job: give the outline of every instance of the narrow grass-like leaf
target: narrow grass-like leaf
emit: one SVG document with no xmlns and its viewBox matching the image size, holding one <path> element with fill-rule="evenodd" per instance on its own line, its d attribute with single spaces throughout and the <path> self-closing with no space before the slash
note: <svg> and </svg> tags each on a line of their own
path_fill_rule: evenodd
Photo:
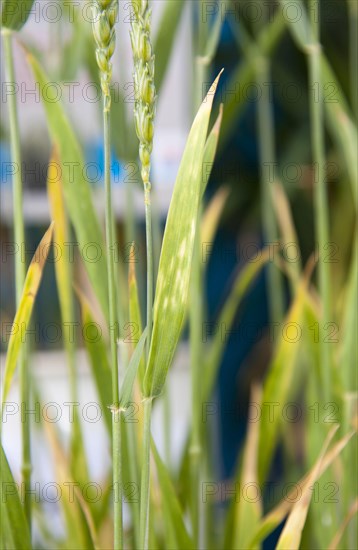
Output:
<svg viewBox="0 0 358 550">
<path fill-rule="evenodd" d="M 1 15 L 1 19 L 2 27 L 13 30 L 17 31 L 21 29 L 26 22 L 30 13 L 34 0 L 3 0 L 2 5 Z"/>
<path fill-rule="evenodd" d="M 130 395 L 133 407 L 137 407 L 137 423 L 126 422 L 124 431 L 127 444 L 128 456 L 127 460 L 124 454 L 123 467 L 123 479 L 131 483 L 135 483 L 139 486 L 140 475 L 139 464 L 139 444 L 141 439 L 143 426 L 142 421 L 142 407 L 140 392 L 144 376 L 145 360 L 142 352 L 138 366 L 135 367 L 134 378 L 138 371 L 139 385 L 133 379 Z M 142 324 L 135 267 L 136 257 L 134 243 L 132 243 L 129 256 L 128 283 L 128 289 L 129 301 L 128 305 L 129 315 L 129 324 L 130 330 L 134 328 L 136 334 L 142 334 Z M 138 502 L 131 502 L 133 525 L 133 542 L 134 546 L 139 545 L 140 527 L 140 511 Z M 133 353 L 135 352 L 134 343 L 131 342 L 129 353 L 130 361 L 133 359 Z M 128 406 L 122 403 L 120 397 L 120 406 L 125 408 Z M 129 364 L 125 376 L 128 376 Z M 126 472 L 128 472 L 128 476 L 126 478 Z M 126 383 L 124 380 L 122 386 Z"/>
<path fill-rule="evenodd" d="M 294 333 L 292 338 L 284 336 L 281 332 L 271 365 L 264 386 L 263 403 L 276 403 L 280 410 L 284 407 L 290 394 L 290 389 L 294 376 L 296 361 L 301 344 L 299 337 Z M 276 414 L 274 421 L 270 415 L 269 407 L 264 407 L 262 413 L 260 430 L 259 459 L 259 477 L 260 483 L 264 481 L 270 465 L 275 447 L 278 435 L 280 413 Z M 306 274 L 299 285 L 296 296 L 284 322 L 284 326 L 292 327 L 295 332 L 297 326 L 301 328 L 304 311 L 306 291 L 308 283 L 308 275 Z"/>
<path fill-rule="evenodd" d="M 132 355 L 128 366 L 126 370 L 122 384 L 119 391 L 119 408 L 126 410 L 132 398 L 133 388 L 138 369 L 143 353 L 145 343 L 147 336 L 147 328 L 145 328 L 138 342 Z"/>
<path fill-rule="evenodd" d="M 345 386 L 345 391 L 357 391 L 357 381 L 356 370 L 358 362 L 357 329 L 358 329 L 357 314 L 358 290 L 358 238 L 356 234 L 354 239 L 353 252 L 348 280 L 347 280 L 345 292 L 345 303 L 342 322 L 342 333 L 343 335 L 340 350 L 340 363 L 342 370 L 342 379 Z"/>
<path fill-rule="evenodd" d="M 176 34 L 176 31 L 181 19 L 181 15 L 185 4 L 184 0 L 166 0 L 165 6 L 159 24 L 159 29 L 154 41 L 155 63 L 155 87 L 158 93 L 162 86 L 171 54 Z"/>
<path fill-rule="evenodd" d="M 229 190 L 225 187 L 221 187 L 214 196 L 208 206 L 203 216 L 200 227 L 200 237 L 201 241 L 200 245 L 201 249 L 200 253 L 206 262 L 211 250 L 212 243 L 214 239 L 221 215 L 227 200 Z M 186 322 L 186 316 L 188 312 L 186 311 L 184 323 Z"/>
<path fill-rule="evenodd" d="M 112 424 L 111 414 L 108 407 L 112 404 L 112 386 L 111 371 L 105 342 L 102 334 L 99 338 L 87 336 L 85 339 L 85 344 L 91 367 L 93 377 L 101 404 L 107 429 L 111 434 Z M 82 326 L 86 327 L 86 331 L 92 327 L 97 327 L 91 307 L 88 300 L 80 290 L 76 287 L 76 292 L 81 306 Z"/>
<path fill-rule="evenodd" d="M 302 490 L 308 483 L 310 472 L 295 484 L 295 486 L 279 504 L 263 518 L 251 540 L 247 546 L 248 550 L 252 550 L 272 532 L 277 528 L 289 513 L 292 508 L 294 503 L 297 499 L 297 492 Z M 326 454 L 321 462 L 319 476 L 323 474 L 339 455 L 346 446 L 353 436 L 355 432 L 350 432 L 338 441 Z"/>
<path fill-rule="evenodd" d="M 71 475 L 69 461 L 61 444 L 54 424 L 45 417 L 43 425 L 49 442 L 56 474 L 56 480 L 61 489 L 62 498 L 60 500 L 60 504 L 66 521 L 68 541 L 67 548 L 81 549 L 82 548 L 94 549 L 98 547 L 97 542 L 97 535 L 96 528 L 89 505 L 82 493 L 81 489 Z M 73 493 L 65 489 L 70 485 L 73 487 Z"/>
<path fill-rule="evenodd" d="M 186 529 L 183 517 L 183 510 L 182 510 L 175 492 L 169 473 L 156 448 L 154 441 L 152 439 L 152 453 L 156 467 L 161 494 L 162 504 L 161 509 L 166 519 L 170 524 L 170 530 L 175 533 L 175 544 L 174 548 L 178 550 L 190 549 L 194 550 L 194 544 Z"/>
<path fill-rule="evenodd" d="M 235 517 L 233 539 L 233 548 L 245 549 L 259 523 L 262 513 L 262 503 L 260 499 L 255 499 L 241 498 L 237 504 L 235 501 Z M 258 484 L 257 468 L 259 433 L 259 423 L 255 420 L 249 420 L 248 425 L 248 431 L 246 439 L 240 482 L 240 487 L 249 487 L 250 484 L 257 488 Z M 261 407 L 262 397 L 262 390 L 257 386 L 253 387 L 251 402 L 256 406 Z"/>
<path fill-rule="evenodd" d="M 0 492 L 0 536 L 1 548 L 9 550 L 28 550 L 32 548 L 28 524 L 25 517 L 24 510 L 21 504 L 17 485 L 14 479 L 4 451 L 2 445 L 0 445 L 1 465 L 0 471 L 1 475 Z"/>
<path fill-rule="evenodd" d="M 2 403 L 4 402 L 7 396 L 16 367 L 19 352 L 23 338 L 22 327 L 28 328 L 34 304 L 42 277 L 43 271 L 50 247 L 53 233 L 53 224 L 52 222 L 42 239 L 37 249 L 29 267 L 27 273 L 19 306 L 14 319 L 12 332 L 10 338 L 6 357 L 3 387 Z"/>
<path fill-rule="evenodd" d="M 84 161 L 79 144 L 60 101 L 54 101 L 45 94 L 41 94 L 47 118 L 48 126 L 52 141 L 57 150 L 61 166 L 64 197 L 68 213 L 75 230 L 82 256 L 92 284 L 104 315 L 108 320 L 108 303 L 106 257 L 101 228 L 93 204 L 89 185 L 84 176 Z M 35 77 L 41 89 L 47 89 L 51 87 L 47 76 L 34 56 L 28 53 L 27 57 Z M 92 254 L 95 248 L 97 257 L 95 262 L 92 257 L 86 260 L 86 254 Z"/>
<path fill-rule="evenodd" d="M 328 550 L 337 550 L 339 547 L 342 538 L 346 529 L 350 522 L 358 512 L 358 497 L 353 503 L 349 510 L 349 511 L 338 531 L 330 544 L 328 548 Z"/>
<path fill-rule="evenodd" d="M 49 164 L 47 182 L 48 197 L 50 204 L 51 215 L 54 222 L 54 240 L 56 247 L 55 275 L 59 297 L 61 312 L 63 322 L 71 322 L 73 318 L 72 291 L 71 284 L 71 274 L 69 260 L 65 243 L 69 243 L 69 235 L 64 205 L 61 180 L 58 176 L 58 172 L 60 165 L 57 152 L 58 151 L 54 150 Z M 65 339 L 65 345 L 68 352 L 71 355 L 71 346 L 70 339 Z"/>
<path fill-rule="evenodd" d="M 332 439 L 338 428 L 337 425 L 330 430 L 316 463 L 307 478 L 307 482 L 303 488 L 300 498 L 295 502 L 281 534 L 276 549 L 279 550 L 298 550 L 300 544 L 301 538 L 313 492 L 313 487 L 320 474 L 323 458 Z"/>
<path fill-rule="evenodd" d="M 187 304 L 191 266 L 201 192 L 201 187 L 203 164 L 203 158 L 211 109 L 218 81 L 220 74 L 213 84 L 196 117 L 189 135 L 177 177 L 169 210 L 163 241 L 158 273 L 154 309 L 153 331 L 146 374 L 144 381 L 144 391 L 147 396 L 155 397 L 161 393 L 181 332 Z"/>
<path fill-rule="evenodd" d="M 281 183 L 275 181 L 272 188 L 273 198 L 273 203 L 275 210 L 277 219 L 282 236 L 282 241 L 284 245 L 294 245 L 296 250 L 299 250 L 299 244 L 297 234 L 294 225 L 289 202 L 287 196 Z M 294 283 L 298 282 L 301 272 L 300 257 L 296 261 L 290 262 L 290 272 L 292 275 Z"/>
<path fill-rule="evenodd" d="M 57 151 L 54 150 L 48 167 L 47 186 L 51 215 L 54 222 L 54 237 L 56 261 L 54 263 L 57 287 L 60 305 L 62 323 L 64 327 L 68 324 L 74 326 L 75 322 L 72 284 L 72 273 L 68 247 L 66 245 L 70 240 L 68 224 L 63 197 L 62 180 L 58 173 L 60 165 Z M 71 436 L 71 466 L 73 475 L 77 481 L 87 479 L 88 470 L 78 412 L 75 408 Z M 69 370 L 70 394 L 72 401 L 77 402 L 77 386 L 75 356 L 75 341 L 69 336 L 68 331 L 64 330 L 64 344 L 67 355 Z"/>
</svg>

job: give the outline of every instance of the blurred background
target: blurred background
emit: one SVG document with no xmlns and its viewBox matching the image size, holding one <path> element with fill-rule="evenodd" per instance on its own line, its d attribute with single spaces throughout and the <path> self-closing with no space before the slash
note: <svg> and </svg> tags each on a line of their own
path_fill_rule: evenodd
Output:
<svg viewBox="0 0 358 550">
<path fill-rule="evenodd" d="M 220 309 L 229 295 L 233 282 L 255 249 L 281 242 L 280 227 L 276 220 L 283 205 L 270 189 L 279 182 L 289 203 L 300 249 L 299 265 L 304 266 L 317 249 L 315 222 L 314 188 L 317 172 L 312 155 L 310 93 L 307 54 L 292 34 L 289 23 L 301 21 L 300 2 L 213 1 L 173 0 L 171 15 L 162 26 L 167 2 L 153 0 L 153 31 L 158 63 L 157 87 L 158 96 L 152 176 L 156 222 L 156 257 L 176 174 L 194 113 L 217 73 L 224 68 L 215 106 L 215 115 L 223 102 L 224 115 L 218 152 L 205 197 L 206 204 L 224 187 L 228 195 L 205 267 L 205 306 L 208 323 L 215 327 Z M 96 208 L 103 213 L 103 178 L 100 91 L 90 21 L 83 2 L 35 2 L 32 14 L 14 45 L 23 170 L 27 263 L 50 220 L 46 189 L 47 167 L 51 149 L 40 93 L 23 54 L 22 42 L 38 54 L 54 86 L 48 92 L 61 99 L 85 152 L 86 176 L 92 187 Z M 286 276 L 268 266 L 258 277 L 237 312 L 233 328 L 226 336 L 226 346 L 213 399 L 216 408 L 211 427 L 218 479 L 229 480 L 235 472 L 238 454 L 245 435 L 251 382 L 263 378 L 270 361 L 275 339 L 270 336 L 273 323 L 281 321 L 291 301 L 291 290 Z M 355 205 L 350 182 L 352 172 L 346 165 L 340 130 L 331 112 L 344 106 L 353 121 L 357 121 L 357 0 L 322 0 L 319 13 L 322 49 L 336 77 L 317 84 L 317 98 L 321 93 L 329 121 L 325 128 L 325 153 L 324 178 L 328 197 L 330 239 L 324 252 L 330 260 L 333 301 L 347 282 L 355 232 Z M 137 145 L 132 118 L 133 103 L 132 60 L 129 37 L 130 2 L 120 1 L 116 51 L 113 62 L 113 90 L 112 129 L 113 141 L 112 176 L 117 235 L 124 258 L 127 245 L 135 239 L 138 252 L 137 272 L 143 284 L 145 273 L 144 211 L 137 162 Z M 28 337 L 34 352 L 30 359 L 35 385 L 40 393 L 62 403 L 69 399 L 62 338 L 50 324 L 61 324 L 53 265 L 49 260 L 33 317 L 34 332 Z M 7 100 L 12 91 L 7 85 L 2 66 L 1 173 L 1 223 L 2 265 L 1 306 L 2 328 L 14 317 L 14 264 L 6 244 L 12 243 L 12 200 Z M 171 461 L 179 463 L 190 417 L 190 382 L 188 346 L 184 338 L 171 371 L 168 390 L 171 415 Z M 92 479 L 103 479 L 110 463 L 107 436 L 103 422 L 83 423 Z M 5 448 L 16 472 L 20 466 L 20 424 L 16 415 L 4 426 Z M 81 406 L 97 400 L 84 349 L 77 351 Z M 34 438 L 34 480 L 51 479 L 51 466 Z M 298 426 L 289 447 L 300 468 L 303 441 Z M 166 447 L 162 437 L 162 402 L 155 411 L 154 428 L 160 449 Z M 270 479 L 280 479 L 283 467 L 280 450 L 275 460 Z M 86 280 L 80 262 L 75 262 L 76 277 L 86 286 Z M 70 428 L 65 416 L 59 422 L 65 432 Z M 83 347 L 80 330 L 75 330 L 78 346 Z M 7 335 L 2 332 L 2 352 L 6 349 Z M 16 384 L 9 399 L 17 401 Z"/>
</svg>

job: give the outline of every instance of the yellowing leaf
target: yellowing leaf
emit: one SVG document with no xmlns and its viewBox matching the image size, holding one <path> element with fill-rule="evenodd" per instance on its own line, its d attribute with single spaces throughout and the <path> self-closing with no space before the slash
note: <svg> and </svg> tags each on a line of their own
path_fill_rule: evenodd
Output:
<svg viewBox="0 0 358 550">
<path fill-rule="evenodd" d="M 342 524 L 329 546 L 329 550 L 337 550 L 341 541 L 343 535 L 348 525 L 353 518 L 358 512 L 358 497 L 353 503 L 349 510 L 349 511 Z"/>
<path fill-rule="evenodd" d="M 56 262 L 54 262 L 56 281 L 59 298 L 62 324 L 69 323 L 75 325 L 75 319 L 73 303 L 72 278 L 71 262 L 67 245 L 69 241 L 69 232 L 62 187 L 62 179 L 59 175 L 61 167 L 57 151 L 54 148 L 48 168 L 47 181 L 47 186 L 51 215 L 54 222 L 54 241 Z M 71 444 L 72 472 L 76 480 L 87 479 L 88 473 L 87 463 L 84 449 L 82 431 L 77 411 L 75 409 L 71 433 Z M 67 355 L 69 370 L 69 377 L 72 396 L 75 400 L 77 385 L 76 372 L 75 341 L 70 336 L 68 331 L 64 331 L 64 345 Z"/>
<path fill-rule="evenodd" d="M 284 245 L 294 245 L 295 251 L 299 251 L 299 244 L 291 213 L 290 205 L 282 184 L 277 181 L 273 184 L 272 190 L 273 196 L 273 203 L 280 228 L 282 239 Z M 298 283 L 301 269 L 300 260 L 298 257 L 297 261 L 289 262 L 290 272 L 294 283 Z"/>
<path fill-rule="evenodd" d="M 51 216 L 55 223 L 54 228 L 54 242 L 56 247 L 55 254 L 56 257 L 55 268 L 56 279 L 63 320 L 68 322 L 73 319 L 73 310 L 71 293 L 71 274 L 69 260 L 67 256 L 67 249 L 65 245 L 69 241 L 69 237 L 63 196 L 61 179 L 58 175 L 60 167 L 60 163 L 57 151 L 54 150 L 49 164 L 47 180 L 48 197 L 50 204 Z"/>
<path fill-rule="evenodd" d="M 234 524 L 234 548 L 246 549 L 254 531 L 259 523 L 262 513 L 262 503 L 260 498 L 256 499 L 241 498 L 236 505 L 236 510 Z M 259 435 L 259 422 L 249 420 L 248 431 L 245 446 L 242 468 L 240 483 L 240 487 L 248 487 L 250 484 L 255 487 L 258 487 L 257 468 L 258 447 Z M 260 406 L 262 400 L 262 390 L 257 386 L 253 386 L 251 403 Z"/>
<path fill-rule="evenodd" d="M 338 428 L 338 426 L 334 426 L 331 430 L 328 435 L 316 463 L 308 476 L 307 481 L 302 491 L 300 498 L 295 502 L 279 539 L 276 549 L 279 550 L 298 550 L 300 544 L 302 533 L 305 523 L 313 491 L 313 486 L 320 474 L 322 467 L 323 458 L 332 439 Z"/>
<path fill-rule="evenodd" d="M 279 420 L 282 416 L 281 412 L 287 401 L 294 375 L 297 357 L 301 344 L 301 337 L 299 331 L 302 324 L 302 320 L 305 308 L 306 298 L 306 290 L 308 282 L 308 276 L 307 273 L 300 283 L 298 287 L 296 296 L 284 322 L 284 327 L 288 328 L 285 334 L 281 331 L 279 339 L 264 386 L 263 403 L 272 404 L 276 407 L 276 411 L 272 419 L 272 410 L 270 406 L 264 406 L 262 410 L 260 429 L 259 460 L 259 477 L 260 483 L 264 481 L 271 463 L 272 458 L 277 440 L 279 428 Z M 288 330 L 292 330 L 292 335 L 288 335 Z"/>
<path fill-rule="evenodd" d="M 252 550 L 273 531 L 277 528 L 291 510 L 297 496 L 309 482 L 310 473 L 302 478 L 279 504 L 263 518 L 247 546 L 248 550 Z M 345 447 L 353 436 L 354 432 L 350 432 L 338 441 L 325 455 L 322 460 L 318 477 L 321 476 L 334 461 Z"/>
<path fill-rule="evenodd" d="M 98 548 L 96 528 L 90 507 L 83 494 L 77 480 L 73 479 L 70 470 L 70 464 L 65 452 L 61 444 L 54 424 L 45 417 L 43 425 L 49 442 L 56 474 L 56 480 L 61 489 L 62 496 L 60 500 L 60 504 L 66 521 L 68 541 L 73 549 L 90 548 Z M 71 492 L 67 487 L 72 487 Z"/>
<path fill-rule="evenodd" d="M 2 402 L 4 402 L 7 396 L 15 370 L 21 344 L 24 340 L 22 326 L 26 331 L 29 324 L 34 304 L 42 277 L 44 267 L 49 251 L 53 234 L 53 224 L 52 222 L 42 239 L 37 249 L 28 269 L 19 306 L 14 319 L 6 357 L 4 378 L 3 389 Z"/>
</svg>

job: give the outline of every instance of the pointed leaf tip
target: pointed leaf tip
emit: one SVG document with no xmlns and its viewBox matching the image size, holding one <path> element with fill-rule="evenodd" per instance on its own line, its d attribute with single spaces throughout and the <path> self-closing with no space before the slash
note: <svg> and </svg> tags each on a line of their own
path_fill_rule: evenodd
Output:
<svg viewBox="0 0 358 550">
<path fill-rule="evenodd" d="M 144 380 L 144 393 L 146 397 L 155 397 L 160 395 L 182 331 L 187 305 L 192 258 L 197 225 L 197 216 L 202 195 L 203 169 L 206 142 L 211 110 L 221 71 L 215 80 L 199 109 L 190 131 L 177 176 L 167 219 L 159 265 L 154 305 L 153 328 L 148 362 Z"/>
</svg>

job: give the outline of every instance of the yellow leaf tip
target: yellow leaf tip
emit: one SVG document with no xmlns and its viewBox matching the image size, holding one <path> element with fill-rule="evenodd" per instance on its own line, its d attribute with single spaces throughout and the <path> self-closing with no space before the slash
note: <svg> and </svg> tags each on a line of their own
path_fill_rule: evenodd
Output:
<svg viewBox="0 0 358 550">
<path fill-rule="evenodd" d="M 209 110 L 211 110 L 212 105 L 214 97 L 216 93 L 219 80 L 224 69 L 222 69 L 217 76 L 211 85 L 203 102 L 201 106 L 206 105 Z"/>
</svg>

